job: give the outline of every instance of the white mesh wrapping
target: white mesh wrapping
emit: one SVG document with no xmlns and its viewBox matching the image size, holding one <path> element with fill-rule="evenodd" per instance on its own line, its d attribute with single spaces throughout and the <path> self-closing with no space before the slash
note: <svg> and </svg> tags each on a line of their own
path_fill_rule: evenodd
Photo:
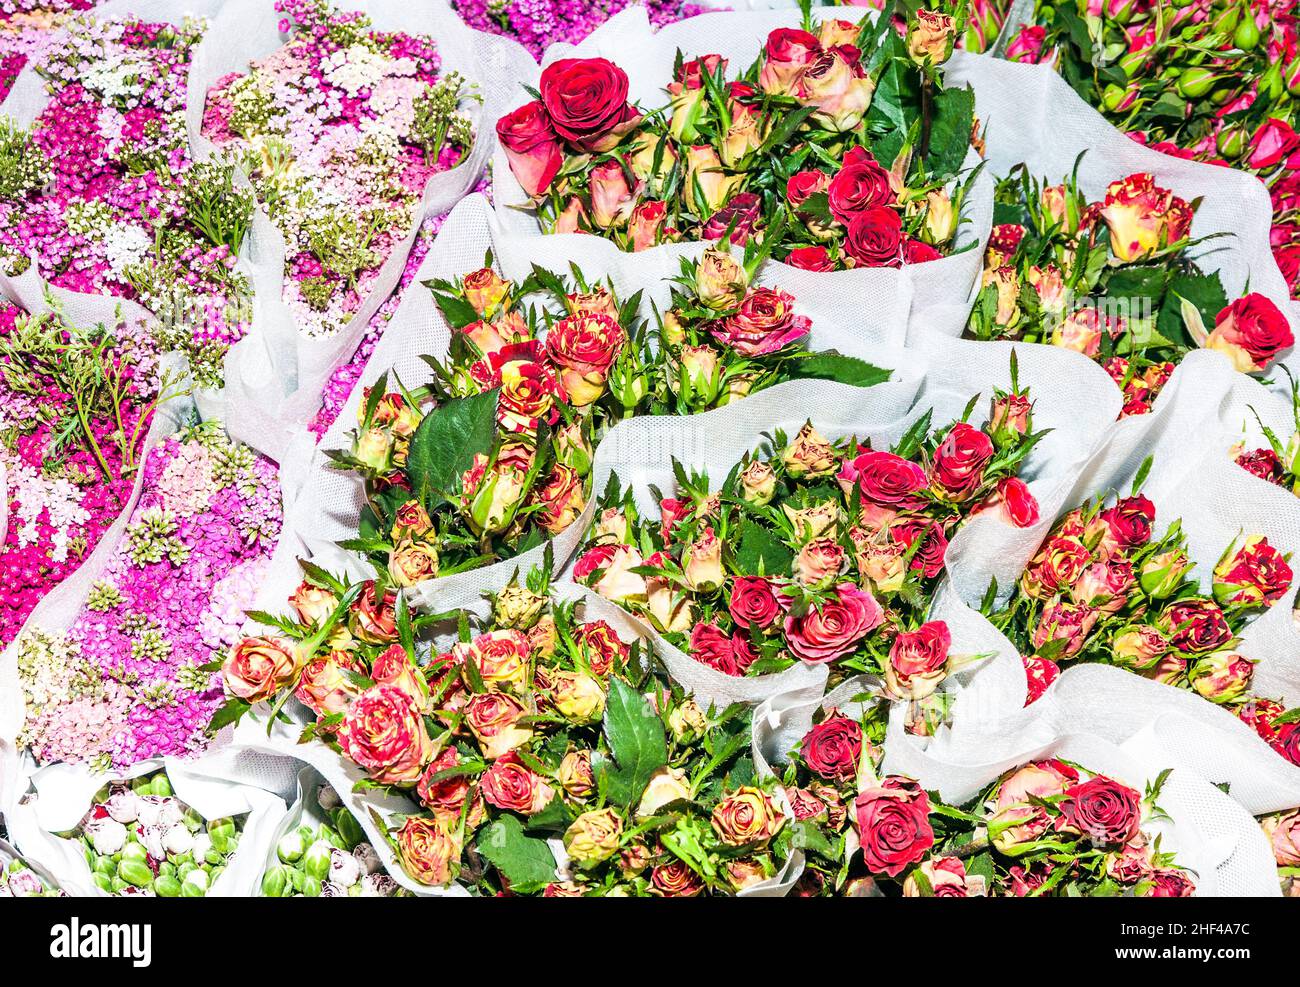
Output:
<svg viewBox="0 0 1300 987">
<path fill-rule="evenodd" d="M 310 338 L 300 332 L 282 298 L 286 248 L 282 234 L 259 207 L 245 249 L 250 262 L 256 295 L 252 331 L 227 356 L 224 418 L 232 436 L 279 460 L 294 427 L 305 425 L 318 408 L 321 391 L 332 372 L 351 357 L 375 311 L 395 289 L 422 219 L 447 212 L 472 187 L 489 160 L 495 142 L 494 121 L 507 109 L 521 79 L 534 63 L 525 50 L 511 40 L 470 30 L 444 2 L 409 3 L 402 0 L 349 0 L 341 9 L 365 11 L 379 30 L 399 30 L 432 37 L 437 42 L 444 74 L 454 70 L 475 85 L 484 102 L 475 112 L 478 133 L 471 153 L 458 167 L 431 178 L 405 237 L 384 263 L 372 288 L 345 327 L 330 337 Z M 220 77 L 232 71 L 246 72 L 250 60 L 266 56 L 283 44 L 276 24 L 280 16 L 266 0 L 226 0 L 195 55 L 189 79 L 188 123 L 192 145 L 201 159 L 213 152 L 212 144 L 199 132 L 207 89 Z"/>
<path fill-rule="evenodd" d="M 543 66 L 562 58 L 605 56 L 627 71 L 630 83 L 629 100 L 649 110 L 666 104 L 664 88 L 672 79 L 674 59 L 679 48 L 686 59 L 713 52 L 728 58 L 732 71 L 739 71 L 754 62 L 769 33 L 778 27 L 799 26 L 802 17 L 797 10 L 705 14 L 652 31 L 644 8 L 635 5 L 614 16 L 577 45 L 554 43 L 543 56 Z M 992 224 L 992 181 L 983 172 L 969 190 L 956 246 L 970 248 L 944 259 L 897 270 L 866 269 L 815 274 L 794 271 L 776 262 L 768 263 L 786 276 L 804 275 L 809 290 L 795 297 L 812 304 L 835 298 L 854 304 L 858 313 L 875 310 L 880 299 L 891 299 L 905 291 L 913 295 L 914 322 L 958 336 L 978 282 L 982 255 Z M 528 200 L 512 174 L 503 150 L 498 147 L 493 166 L 495 203 L 501 223 L 510 231 L 537 237 L 539 230 L 535 217 L 519 208 Z M 674 272 L 683 244 L 668 244 L 635 253 L 637 268 L 652 277 Z M 566 256 L 574 240 L 597 239 L 605 251 L 620 253 L 613 243 L 581 233 L 547 237 L 553 251 Z M 860 17 L 861 11 L 825 9 L 812 11 L 815 18 Z M 514 107 L 527 101 L 527 94 L 520 88 L 507 106 Z M 536 87 L 541 70 L 535 65 L 526 83 Z M 968 168 L 979 162 L 972 151 L 966 162 Z"/>
<path fill-rule="evenodd" d="M 1068 176 L 1083 151 L 1078 173 L 1081 191 L 1091 200 L 1100 200 L 1109 183 L 1135 172 L 1150 172 L 1158 183 L 1189 201 L 1204 197 L 1193 221 L 1192 237 L 1229 233 L 1192 250 L 1207 270 L 1218 270 L 1231 299 L 1249 290 L 1265 294 L 1289 315 L 1290 294 L 1271 250 L 1272 207 L 1267 188 L 1257 178 L 1234 169 L 1181 159 L 1142 146 L 1109 123 L 1047 65 L 1026 65 L 958 51 L 944 68 L 949 85 L 969 84 L 975 91 L 977 116 L 987 127 L 986 161 L 994 174 L 1002 178 L 1018 163 L 1026 163 L 1033 177 L 1055 183 Z M 1293 329 L 1300 327 L 1293 317 Z"/>
<path fill-rule="evenodd" d="M 207 892 L 212 897 L 246 897 L 252 895 L 261 878 L 261 865 L 286 806 L 278 793 L 291 788 L 296 768 L 290 760 L 242 751 L 223 751 L 188 761 L 168 759 L 144 761 L 124 773 L 94 774 L 83 765 L 54 764 L 34 772 L 30 782 L 35 793 L 5 812 L 9 832 L 25 855 L 46 869 L 71 896 L 107 897 L 93 882 L 80 842 L 54 835 L 74 829 L 86 814 L 96 793 L 110 781 L 127 780 L 165 768 L 175 795 L 207 819 L 246 814 L 236 851 Z"/>
</svg>

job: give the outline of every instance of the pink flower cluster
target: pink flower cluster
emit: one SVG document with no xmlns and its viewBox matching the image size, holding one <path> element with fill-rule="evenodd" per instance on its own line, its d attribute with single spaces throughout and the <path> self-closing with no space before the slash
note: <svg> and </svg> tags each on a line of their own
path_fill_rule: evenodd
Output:
<svg viewBox="0 0 1300 987">
<path fill-rule="evenodd" d="M 226 438 L 218 426 L 203 424 L 168 438 L 152 451 L 144 467 L 144 490 L 118 549 L 63 642 L 45 640 L 45 651 L 54 650 L 63 667 L 73 666 L 77 674 L 61 673 L 45 654 L 19 657 L 26 690 L 47 700 L 33 703 L 25 740 L 38 759 L 110 761 L 121 768 L 147 758 L 192 753 L 202 745 L 203 730 L 222 700 L 219 680 L 203 669 L 236 640 L 245 615 L 266 575 L 282 521 L 275 465 Z"/>
</svg>

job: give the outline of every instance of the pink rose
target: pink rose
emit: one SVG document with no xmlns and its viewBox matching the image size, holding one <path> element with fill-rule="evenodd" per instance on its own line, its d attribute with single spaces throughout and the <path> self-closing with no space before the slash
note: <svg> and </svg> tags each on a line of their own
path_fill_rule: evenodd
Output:
<svg viewBox="0 0 1300 987">
<path fill-rule="evenodd" d="M 823 602 L 820 607 L 809 607 L 801 616 L 791 612 L 786 617 L 784 626 L 788 646 L 795 656 L 808 663 L 823 663 L 833 661 L 851 652 L 857 643 L 883 622 L 883 611 L 873 596 L 848 583 L 835 587 L 835 598 Z"/>
</svg>

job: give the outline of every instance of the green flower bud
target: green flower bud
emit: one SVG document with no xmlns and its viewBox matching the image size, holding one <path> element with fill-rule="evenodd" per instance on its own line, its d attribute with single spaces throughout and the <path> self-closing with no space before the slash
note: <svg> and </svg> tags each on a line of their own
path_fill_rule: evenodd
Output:
<svg viewBox="0 0 1300 987">
<path fill-rule="evenodd" d="M 334 819 L 335 826 L 344 842 L 343 849 L 350 851 L 366 839 L 366 834 L 357 820 L 346 808 L 340 807 L 336 812 Z"/>
<path fill-rule="evenodd" d="M 319 897 L 321 893 L 321 882 L 318 878 L 310 876 L 305 876 L 301 884 L 301 893 L 307 897 Z"/>
<path fill-rule="evenodd" d="M 145 860 L 148 855 L 148 851 L 143 844 L 136 842 L 129 842 L 123 846 L 120 857 L 124 860 L 134 860 L 141 861 Z"/>
<path fill-rule="evenodd" d="M 1248 51 L 1256 47 L 1260 40 L 1261 34 L 1255 22 L 1253 14 L 1247 12 L 1247 15 L 1239 20 L 1233 33 L 1233 42 L 1236 47 L 1244 51 Z"/>
<path fill-rule="evenodd" d="M 164 875 L 160 874 L 153 882 L 154 893 L 160 897 L 176 897 L 181 896 L 182 888 L 181 882 L 173 876 Z"/>
<path fill-rule="evenodd" d="M 1198 67 L 1193 67 L 1182 73 L 1177 82 L 1177 92 L 1185 98 L 1198 98 L 1204 95 L 1218 82 L 1218 76 L 1209 69 Z"/>
<path fill-rule="evenodd" d="M 330 854 L 334 845 L 326 839 L 320 839 L 307 850 L 300 863 L 300 867 L 305 873 L 319 881 L 324 879 L 330 871 Z"/>
<path fill-rule="evenodd" d="M 151 786 L 151 793 L 156 796 L 161 797 L 170 797 L 174 793 L 166 774 L 161 772 L 152 777 Z"/>
<path fill-rule="evenodd" d="M 110 894 L 114 892 L 114 884 L 112 875 L 97 871 L 92 876 L 93 883 L 101 890 Z"/>
<path fill-rule="evenodd" d="M 187 874 L 181 883 L 181 897 L 205 897 L 209 886 L 209 878 L 206 872 L 200 869 L 195 869 Z"/>
<path fill-rule="evenodd" d="M 290 869 L 283 866 L 274 866 L 262 878 L 261 889 L 263 896 L 270 897 L 283 897 L 287 896 L 286 892 L 292 888 L 292 884 L 290 880 Z"/>
<path fill-rule="evenodd" d="M 141 861 L 133 859 L 123 859 L 118 865 L 117 874 L 123 881 L 140 888 L 149 887 L 153 881 L 153 874 L 149 867 Z"/>
<path fill-rule="evenodd" d="M 296 831 L 285 835 L 277 843 L 276 852 L 280 861 L 284 863 L 294 863 L 301 858 L 306 849 L 303 839 Z"/>
</svg>

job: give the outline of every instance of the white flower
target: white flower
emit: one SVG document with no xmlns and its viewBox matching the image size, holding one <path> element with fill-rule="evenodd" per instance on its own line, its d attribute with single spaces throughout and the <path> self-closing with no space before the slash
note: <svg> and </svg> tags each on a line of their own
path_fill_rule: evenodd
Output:
<svg viewBox="0 0 1300 987">
<path fill-rule="evenodd" d="M 353 855 L 367 874 L 373 874 L 382 870 L 382 862 L 371 844 L 363 841 L 353 851 Z"/>
<path fill-rule="evenodd" d="M 128 789 L 113 793 L 104 804 L 106 810 L 111 818 L 121 823 L 136 821 L 138 813 L 137 795 Z"/>
<path fill-rule="evenodd" d="M 361 897 L 386 897 L 394 895 L 398 888 L 396 881 L 386 874 L 369 874 L 362 878 Z"/>
<path fill-rule="evenodd" d="M 201 868 L 196 868 L 187 873 L 183 880 L 183 885 L 190 885 L 206 892 L 209 886 L 209 875 L 207 871 Z"/>
<path fill-rule="evenodd" d="M 127 831 L 125 826 L 110 817 L 97 820 L 90 824 L 87 833 L 96 852 L 101 855 L 111 855 L 121 851 L 126 842 Z"/>
<path fill-rule="evenodd" d="M 195 842 L 194 837 L 186 826 L 178 824 L 172 826 L 164 832 L 162 844 L 168 854 L 185 854 L 192 850 Z"/>
<path fill-rule="evenodd" d="M 179 824 L 184 817 L 184 810 L 180 801 L 174 798 L 166 798 L 161 806 L 157 825 L 166 828 Z"/>
<path fill-rule="evenodd" d="M 192 855 L 196 862 L 203 860 L 211 848 L 211 840 L 209 835 L 205 832 L 200 832 L 194 835 L 192 850 Z"/>
<path fill-rule="evenodd" d="M 142 827 L 150 827 L 159 825 L 161 821 L 161 816 L 163 809 L 163 799 L 158 796 L 138 796 L 137 807 L 137 819 Z"/>
<path fill-rule="evenodd" d="M 157 860 L 164 859 L 166 852 L 164 848 L 163 838 L 165 832 L 163 828 L 156 826 L 144 827 L 138 834 L 140 842 L 144 845 L 149 855 Z"/>
<path fill-rule="evenodd" d="M 330 867 L 329 880 L 346 888 L 356 884 L 361 876 L 361 866 L 357 859 L 349 853 L 338 848 L 333 848 L 330 857 Z"/>
<path fill-rule="evenodd" d="M 45 889 L 40 878 L 32 870 L 22 870 L 13 874 L 8 880 L 8 889 L 14 897 L 41 895 Z"/>
</svg>

